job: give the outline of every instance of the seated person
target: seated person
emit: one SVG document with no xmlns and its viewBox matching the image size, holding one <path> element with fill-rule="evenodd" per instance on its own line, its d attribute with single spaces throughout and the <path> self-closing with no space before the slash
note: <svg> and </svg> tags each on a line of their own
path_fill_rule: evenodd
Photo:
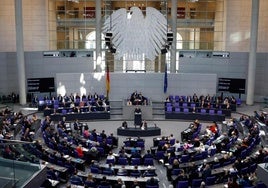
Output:
<svg viewBox="0 0 268 188">
<path fill-rule="evenodd" d="M 112 151 L 111 150 L 108 154 L 106 159 L 109 160 L 114 160 L 115 161 L 116 160 L 115 156 L 114 156 Z"/>
<path fill-rule="evenodd" d="M 138 169 L 138 165 L 135 165 L 134 168 L 134 170 L 131 170 L 130 175 L 131 176 L 140 177 L 141 175 L 140 169 L 139 171 Z"/>
<path fill-rule="evenodd" d="M 113 168 L 112 163 L 109 163 L 107 168 L 103 169 L 103 172 L 105 172 L 110 175 L 115 175 L 115 172 Z"/>
<path fill-rule="evenodd" d="M 132 185 L 131 188 L 140 188 L 141 186 L 137 180 L 134 180 Z"/>
<path fill-rule="evenodd" d="M 77 154 L 79 158 L 83 158 L 84 156 L 82 145 L 78 145 L 76 149 Z"/>
<path fill-rule="evenodd" d="M 80 184 L 78 185 L 83 185 L 84 184 L 82 178 L 81 177 L 77 175 L 77 171 L 73 172 L 75 173 L 70 177 L 70 181 L 71 185 L 73 181 L 74 183 L 75 181 L 76 185 Z"/>
<path fill-rule="evenodd" d="M 104 186 L 111 186 L 111 183 L 107 180 L 106 176 L 103 176 L 102 180 L 100 181 L 99 185 Z"/>
<path fill-rule="evenodd" d="M 198 120 L 196 119 L 194 122 L 189 125 L 189 127 L 194 134 L 198 129 L 200 125 L 201 126 Z"/>
<path fill-rule="evenodd" d="M 141 127 L 142 130 L 147 130 L 147 124 L 146 120 L 143 120 Z"/>
<path fill-rule="evenodd" d="M 124 183 L 121 178 L 118 178 L 116 184 L 115 183 L 113 187 L 116 188 L 125 188 L 126 187 Z"/>
<path fill-rule="evenodd" d="M 217 136 L 218 138 L 218 126 L 216 122 L 214 121 L 212 125 L 210 125 L 210 129 L 216 138 Z"/>
<path fill-rule="evenodd" d="M 127 99 L 127 101 L 126 105 L 128 106 L 132 106 L 132 103 L 130 99 Z"/>
<path fill-rule="evenodd" d="M 83 137 L 87 139 L 88 139 L 90 135 L 89 128 L 86 126 L 84 129 L 83 133 Z"/>
<path fill-rule="evenodd" d="M 154 157 L 153 154 L 152 155 L 150 150 L 147 150 L 147 152 L 143 157 L 143 159 L 148 158 L 153 158 Z"/>
<path fill-rule="evenodd" d="M 57 173 L 54 169 L 53 167 L 49 168 L 48 167 L 47 174 L 49 176 L 46 176 L 50 179 L 55 180 L 59 180 L 59 177 Z"/>
<path fill-rule="evenodd" d="M 156 178 L 152 177 L 146 181 L 146 185 L 150 186 L 154 186 L 158 185 L 158 180 Z"/>
<path fill-rule="evenodd" d="M 143 177 L 153 177 L 158 175 L 154 172 L 156 171 L 150 168 L 152 167 L 148 166 L 148 169 L 143 173 Z M 158 185 L 158 180 L 157 183 Z"/>
<path fill-rule="evenodd" d="M 118 169 L 117 176 L 128 176 L 128 172 L 125 168 L 125 165 L 122 165 L 122 167 Z"/>
<path fill-rule="evenodd" d="M 175 143 L 173 143 L 175 144 L 171 146 L 175 148 L 175 151 L 179 151 L 181 148 L 181 144 L 179 140 L 177 139 Z"/>
<path fill-rule="evenodd" d="M 126 121 L 125 121 L 122 123 L 122 127 L 123 129 L 128 128 L 128 125 Z"/>
</svg>

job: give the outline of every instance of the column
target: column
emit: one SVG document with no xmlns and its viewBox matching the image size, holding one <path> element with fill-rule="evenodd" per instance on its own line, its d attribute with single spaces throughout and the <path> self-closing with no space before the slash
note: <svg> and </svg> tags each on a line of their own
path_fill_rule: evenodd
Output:
<svg viewBox="0 0 268 188">
<path fill-rule="evenodd" d="M 171 58 L 170 67 L 170 71 L 171 73 L 175 73 L 176 71 L 176 51 L 177 35 L 177 0 L 172 0 L 171 11 L 171 26 L 173 34 L 173 40 L 170 52 L 171 54 L 170 60 Z"/>
<path fill-rule="evenodd" d="M 161 70 L 162 58 L 161 59 L 162 55 L 159 55 L 158 58 L 158 71 L 160 74 Z"/>
<path fill-rule="evenodd" d="M 101 58 L 101 26 L 102 28 L 101 19 L 101 2 L 103 1 L 99 0 L 95 0 L 96 7 L 95 12 L 96 10 L 96 25 L 95 23 L 96 27 L 96 58 L 95 56 L 96 70 L 97 72 L 101 72 L 102 71 L 101 68 L 101 61 L 102 63 Z"/>
<path fill-rule="evenodd" d="M 256 56 L 257 46 L 258 32 L 258 28 L 259 4 L 259 0 L 252 0 L 251 20 L 251 24 L 250 41 L 250 46 L 249 57 L 248 68 L 247 87 L 247 95 L 246 104 L 249 105 L 253 105 L 254 103 L 254 97 L 255 83 L 256 63 Z"/>
<path fill-rule="evenodd" d="M 25 105 L 26 103 L 26 87 L 25 68 L 24 51 L 23 32 L 23 23 L 22 4 L 22 0 L 15 0 L 15 13 L 16 33 L 16 47 L 17 69 L 18 75 L 19 95 L 19 101 L 21 105 Z"/>
</svg>

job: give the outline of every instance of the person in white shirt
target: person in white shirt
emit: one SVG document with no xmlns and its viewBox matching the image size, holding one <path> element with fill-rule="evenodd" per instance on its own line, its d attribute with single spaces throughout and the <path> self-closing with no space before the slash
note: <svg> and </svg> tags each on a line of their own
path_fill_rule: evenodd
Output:
<svg viewBox="0 0 268 188">
<path fill-rule="evenodd" d="M 179 151 L 180 147 L 181 149 L 181 144 L 179 140 L 176 140 L 175 144 L 171 147 L 174 147 L 175 149 L 175 151 Z"/>
<path fill-rule="evenodd" d="M 115 160 L 115 156 L 114 156 L 112 151 L 110 151 L 107 157 L 107 160 Z"/>
</svg>

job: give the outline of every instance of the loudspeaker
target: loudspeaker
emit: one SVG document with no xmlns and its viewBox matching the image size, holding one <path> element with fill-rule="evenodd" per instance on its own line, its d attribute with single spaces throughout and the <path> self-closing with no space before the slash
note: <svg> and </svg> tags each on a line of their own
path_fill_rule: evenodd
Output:
<svg viewBox="0 0 268 188">
<path fill-rule="evenodd" d="M 105 44 L 106 46 L 110 46 L 111 44 L 111 42 L 110 41 L 106 41 Z"/>
<path fill-rule="evenodd" d="M 172 32 L 168 32 L 167 35 L 167 40 L 169 45 L 172 45 L 173 39 L 173 33 Z"/>
<path fill-rule="evenodd" d="M 166 49 L 161 49 L 161 54 L 163 54 L 167 53 L 167 49 L 165 48 Z"/>
<path fill-rule="evenodd" d="M 116 49 L 114 47 L 110 47 L 110 52 L 112 53 L 116 53 Z"/>
<path fill-rule="evenodd" d="M 173 38 L 173 32 L 167 32 L 167 37 L 169 38 Z"/>
<path fill-rule="evenodd" d="M 105 37 L 105 41 L 111 41 L 111 38 L 109 37 Z"/>
<path fill-rule="evenodd" d="M 107 32 L 106 35 L 106 37 L 112 37 L 113 35 L 113 33 L 111 32 Z"/>
</svg>

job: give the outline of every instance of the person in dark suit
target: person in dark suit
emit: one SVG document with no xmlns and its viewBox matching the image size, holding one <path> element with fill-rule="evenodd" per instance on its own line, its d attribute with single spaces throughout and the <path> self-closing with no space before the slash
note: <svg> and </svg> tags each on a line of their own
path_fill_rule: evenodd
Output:
<svg viewBox="0 0 268 188">
<path fill-rule="evenodd" d="M 111 186 L 110 182 L 107 180 L 106 176 L 103 176 L 102 180 L 100 181 L 99 185 L 104 186 Z"/>
<path fill-rule="evenodd" d="M 127 122 L 125 120 L 122 124 L 122 128 L 127 128 L 128 126 Z"/>
<path fill-rule="evenodd" d="M 134 122 L 135 126 L 138 125 L 139 125 L 141 129 L 142 123 L 142 119 L 141 115 L 142 111 L 141 110 L 137 105 L 134 111 L 134 117 L 135 115 Z"/>
<path fill-rule="evenodd" d="M 121 188 L 125 187 L 124 183 L 120 177 L 119 179 L 118 177 L 117 182 L 118 183 L 114 184 L 113 188 Z"/>
<path fill-rule="evenodd" d="M 202 176 L 203 180 L 206 180 L 207 177 L 211 176 L 211 168 L 209 164 L 206 164 L 206 165 L 202 172 Z"/>
<path fill-rule="evenodd" d="M 134 113 L 139 114 L 141 113 L 141 109 L 137 106 L 136 107 Z"/>
<path fill-rule="evenodd" d="M 148 158 L 153 158 L 155 156 L 152 155 L 150 150 L 147 150 L 147 152 L 143 157 L 143 159 Z"/>
<path fill-rule="evenodd" d="M 159 185 L 158 184 L 158 180 L 156 178 L 152 177 L 146 181 L 146 185 L 151 186 Z"/>
</svg>

